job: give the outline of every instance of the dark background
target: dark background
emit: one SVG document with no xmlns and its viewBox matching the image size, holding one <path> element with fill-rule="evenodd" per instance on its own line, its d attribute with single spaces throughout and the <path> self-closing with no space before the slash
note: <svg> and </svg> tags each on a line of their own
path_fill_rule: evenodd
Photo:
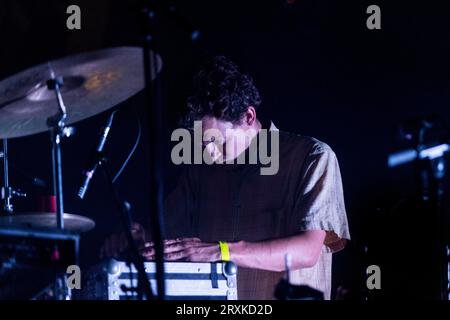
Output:
<svg viewBox="0 0 450 320">
<path fill-rule="evenodd" d="M 333 285 L 350 289 L 350 297 L 360 299 L 365 295 L 365 267 L 372 263 L 386 267 L 388 275 L 382 285 L 388 297 L 435 297 L 435 286 L 417 285 L 417 279 L 432 279 L 434 271 L 426 268 L 434 264 L 425 254 L 436 242 L 428 235 L 436 233 L 430 222 L 432 214 L 426 210 L 406 209 L 398 212 L 392 209 L 415 191 L 414 167 L 410 166 L 388 171 L 386 163 L 388 153 L 405 145 L 398 139 L 397 126 L 405 120 L 422 115 L 437 114 L 445 121 L 449 121 L 450 80 L 448 75 L 450 51 L 450 2 L 402 1 L 360 1 L 308 0 L 292 2 L 273 0 L 269 1 L 175 1 L 179 12 L 202 32 L 200 40 L 192 42 L 184 25 L 172 18 L 160 17 L 155 32 L 158 50 L 164 61 L 162 80 L 167 134 L 174 127 L 190 90 L 192 77 L 206 57 L 216 54 L 227 55 L 245 70 L 252 74 L 263 98 L 263 107 L 280 129 L 316 137 L 328 143 L 335 151 L 340 162 L 352 241 L 346 250 L 335 255 Z M 36 64 L 75 53 L 114 46 L 140 45 L 141 37 L 138 15 L 139 1 L 63 1 L 59 0 L 33 1 L 0 0 L 0 80 Z M 77 134 L 63 146 L 65 206 L 67 212 L 85 215 L 95 220 L 98 227 L 82 237 L 82 261 L 86 266 L 95 263 L 99 247 L 104 236 L 119 229 L 117 216 L 102 175 L 95 176 L 86 200 L 81 201 L 76 198 L 82 168 L 108 112 L 76 124 Z M 147 144 L 144 139 L 118 182 L 122 197 L 132 203 L 136 220 L 148 224 L 149 198 L 146 150 Z M 51 181 L 51 156 L 48 133 L 10 140 L 10 162 L 30 175 Z M 123 103 L 106 148 L 113 169 L 119 168 L 134 142 L 137 132 L 137 114 L 141 115 L 144 107 L 142 93 Z M 31 195 L 27 200 L 14 200 L 17 210 L 32 210 L 33 196 L 49 191 L 35 188 L 18 171 L 11 171 L 11 182 Z M 79 32 L 66 30 L 66 7 L 77 3 L 82 9 L 82 28 Z M 382 30 L 366 29 L 366 8 L 372 4 L 380 5 L 382 13 Z M 179 169 L 166 162 L 166 192 L 173 187 Z"/>
</svg>

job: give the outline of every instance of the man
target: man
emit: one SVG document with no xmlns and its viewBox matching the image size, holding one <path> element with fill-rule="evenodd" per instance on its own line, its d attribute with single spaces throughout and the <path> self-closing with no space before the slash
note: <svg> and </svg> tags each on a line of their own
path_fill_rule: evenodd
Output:
<svg viewBox="0 0 450 320">
<path fill-rule="evenodd" d="M 262 100 L 250 76 L 241 73 L 233 63 L 224 57 L 215 57 L 195 77 L 195 92 L 188 100 L 188 123 L 198 122 L 203 132 L 203 147 L 212 164 L 198 164 L 188 165 L 177 186 L 166 201 L 166 229 L 170 240 L 165 241 L 165 261 L 187 261 L 202 262 L 230 260 L 238 264 L 238 299 L 273 299 L 274 288 L 281 278 L 285 269 L 285 255 L 291 255 L 291 283 L 304 284 L 323 292 L 326 299 L 330 299 L 331 285 L 331 253 L 343 249 L 346 239 L 350 239 L 344 203 L 342 185 L 338 163 L 335 155 L 329 146 L 315 139 L 280 131 L 257 115 Z M 262 174 L 261 169 L 268 166 L 261 161 L 259 149 L 267 147 L 279 161 L 277 169 L 273 174 Z M 154 260 L 154 251 L 152 243 L 146 243 L 141 250 L 147 260 Z M 257 162 L 240 164 L 235 161 L 239 156 L 249 160 L 256 151 Z M 258 139 L 268 130 L 269 139 Z M 105 254 L 112 253 L 106 249 Z"/>
</svg>

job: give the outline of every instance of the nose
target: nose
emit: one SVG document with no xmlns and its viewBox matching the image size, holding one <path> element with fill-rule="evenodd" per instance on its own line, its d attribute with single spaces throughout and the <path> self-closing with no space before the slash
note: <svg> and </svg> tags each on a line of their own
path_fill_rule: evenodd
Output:
<svg viewBox="0 0 450 320">
<path fill-rule="evenodd" d="M 221 155 L 221 153 L 219 149 L 216 144 L 211 142 L 212 143 L 207 144 L 206 147 L 205 147 L 209 155 L 213 161 L 216 161 Z"/>
</svg>

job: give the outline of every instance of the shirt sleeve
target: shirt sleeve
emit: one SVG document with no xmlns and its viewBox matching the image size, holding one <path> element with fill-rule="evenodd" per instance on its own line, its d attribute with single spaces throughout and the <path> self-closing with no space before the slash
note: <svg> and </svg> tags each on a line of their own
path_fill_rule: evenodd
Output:
<svg viewBox="0 0 450 320">
<path fill-rule="evenodd" d="M 320 142 L 316 142 L 312 147 L 305 161 L 296 197 L 295 210 L 300 217 L 300 231 L 315 230 L 322 230 L 326 231 L 326 237 L 324 243 L 328 252 L 336 252 L 342 250 L 345 246 L 350 237 L 344 199 L 342 181 L 338 162 L 335 154 L 329 146 Z"/>
</svg>

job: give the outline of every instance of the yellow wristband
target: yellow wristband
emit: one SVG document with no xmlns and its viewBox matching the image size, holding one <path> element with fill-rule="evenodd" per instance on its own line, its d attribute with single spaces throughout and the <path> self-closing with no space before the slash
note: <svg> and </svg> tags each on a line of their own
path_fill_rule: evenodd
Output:
<svg viewBox="0 0 450 320">
<path fill-rule="evenodd" d="M 227 242 L 225 242 L 219 241 L 219 244 L 221 252 L 222 261 L 228 262 L 229 261 L 230 261 L 229 247 Z"/>
</svg>

